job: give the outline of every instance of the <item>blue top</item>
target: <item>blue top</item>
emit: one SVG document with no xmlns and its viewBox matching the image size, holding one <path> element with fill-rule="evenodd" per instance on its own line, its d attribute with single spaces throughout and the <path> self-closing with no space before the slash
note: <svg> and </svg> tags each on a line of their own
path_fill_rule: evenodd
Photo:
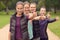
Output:
<svg viewBox="0 0 60 40">
<path fill-rule="evenodd" d="M 28 27 L 29 39 L 32 39 L 33 37 L 33 29 L 32 22 L 28 21 Z"/>
</svg>

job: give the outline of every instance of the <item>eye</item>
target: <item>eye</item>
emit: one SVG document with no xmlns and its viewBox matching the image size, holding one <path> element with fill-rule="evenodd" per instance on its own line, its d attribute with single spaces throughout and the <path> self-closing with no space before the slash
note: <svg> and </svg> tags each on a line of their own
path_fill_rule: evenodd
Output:
<svg viewBox="0 0 60 40">
<path fill-rule="evenodd" d="M 19 8 L 22 9 L 24 8 Z"/>
<path fill-rule="evenodd" d="M 18 9 L 19 9 L 19 8 L 18 7 Z"/>
<path fill-rule="evenodd" d="M 33 8 L 32 6 L 31 8 Z"/>
</svg>

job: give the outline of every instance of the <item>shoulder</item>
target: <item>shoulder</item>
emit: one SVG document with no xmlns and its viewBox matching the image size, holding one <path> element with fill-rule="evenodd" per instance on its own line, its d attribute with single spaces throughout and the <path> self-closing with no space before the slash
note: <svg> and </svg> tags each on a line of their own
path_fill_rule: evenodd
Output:
<svg viewBox="0 0 60 40">
<path fill-rule="evenodd" d="M 16 13 L 15 13 L 9 17 L 11 18 L 9 19 L 14 19 L 16 17 Z"/>
</svg>

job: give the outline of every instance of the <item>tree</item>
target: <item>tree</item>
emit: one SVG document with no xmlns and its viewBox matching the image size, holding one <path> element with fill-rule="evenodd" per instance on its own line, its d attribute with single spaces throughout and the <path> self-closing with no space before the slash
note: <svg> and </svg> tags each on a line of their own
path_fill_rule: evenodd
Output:
<svg viewBox="0 0 60 40">
<path fill-rule="evenodd" d="M 41 6 L 45 6 L 45 0 L 40 0 L 38 1 L 37 10 L 41 10 L 40 9 Z"/>
<path fill-rule="evenodd" d="M 0 11 L 6 8 L 6 7 L 2 1 L 0 1 Z"/>
<path fill-rule="evenodd" d="M 10 0 L 1 0 L 1 2 L 3 2 L 6 7 L 6 14 L 8 14 L 8 4 Z"/>
<path fill-rule="evenodd" d="M 45 4 L 47 9 L 50 10 L 52 7 L 54 9 L 54 13 L 56 13 L 57 8 L 60 8 L 59 6 L 60 4 L 59 5 L 60 0 L 45 0 Z"/>
</svg>

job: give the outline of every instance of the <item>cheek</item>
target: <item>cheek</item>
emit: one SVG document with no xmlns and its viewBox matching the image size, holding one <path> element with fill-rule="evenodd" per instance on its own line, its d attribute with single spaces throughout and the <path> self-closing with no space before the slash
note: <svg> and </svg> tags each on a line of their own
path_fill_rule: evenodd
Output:
<svg viewBox="0 0 60 40">
<path fill-rule="evenodd" d="M 42 13 L 45 13 L 45 11 L 42 11 Z"/>
<path fill-rule="evenodd" d="M 37 9 L 35 8 L 34 8 L 35 10 Z"/>
<path fill-rule="evenodd" d="M 18 10 L 16 7 L 16 12 Z"/>
<path fill-rule="evenodd" d="M 40 11 L 40 13 L 43 13 L 43 11 Z"/>
</svg>

